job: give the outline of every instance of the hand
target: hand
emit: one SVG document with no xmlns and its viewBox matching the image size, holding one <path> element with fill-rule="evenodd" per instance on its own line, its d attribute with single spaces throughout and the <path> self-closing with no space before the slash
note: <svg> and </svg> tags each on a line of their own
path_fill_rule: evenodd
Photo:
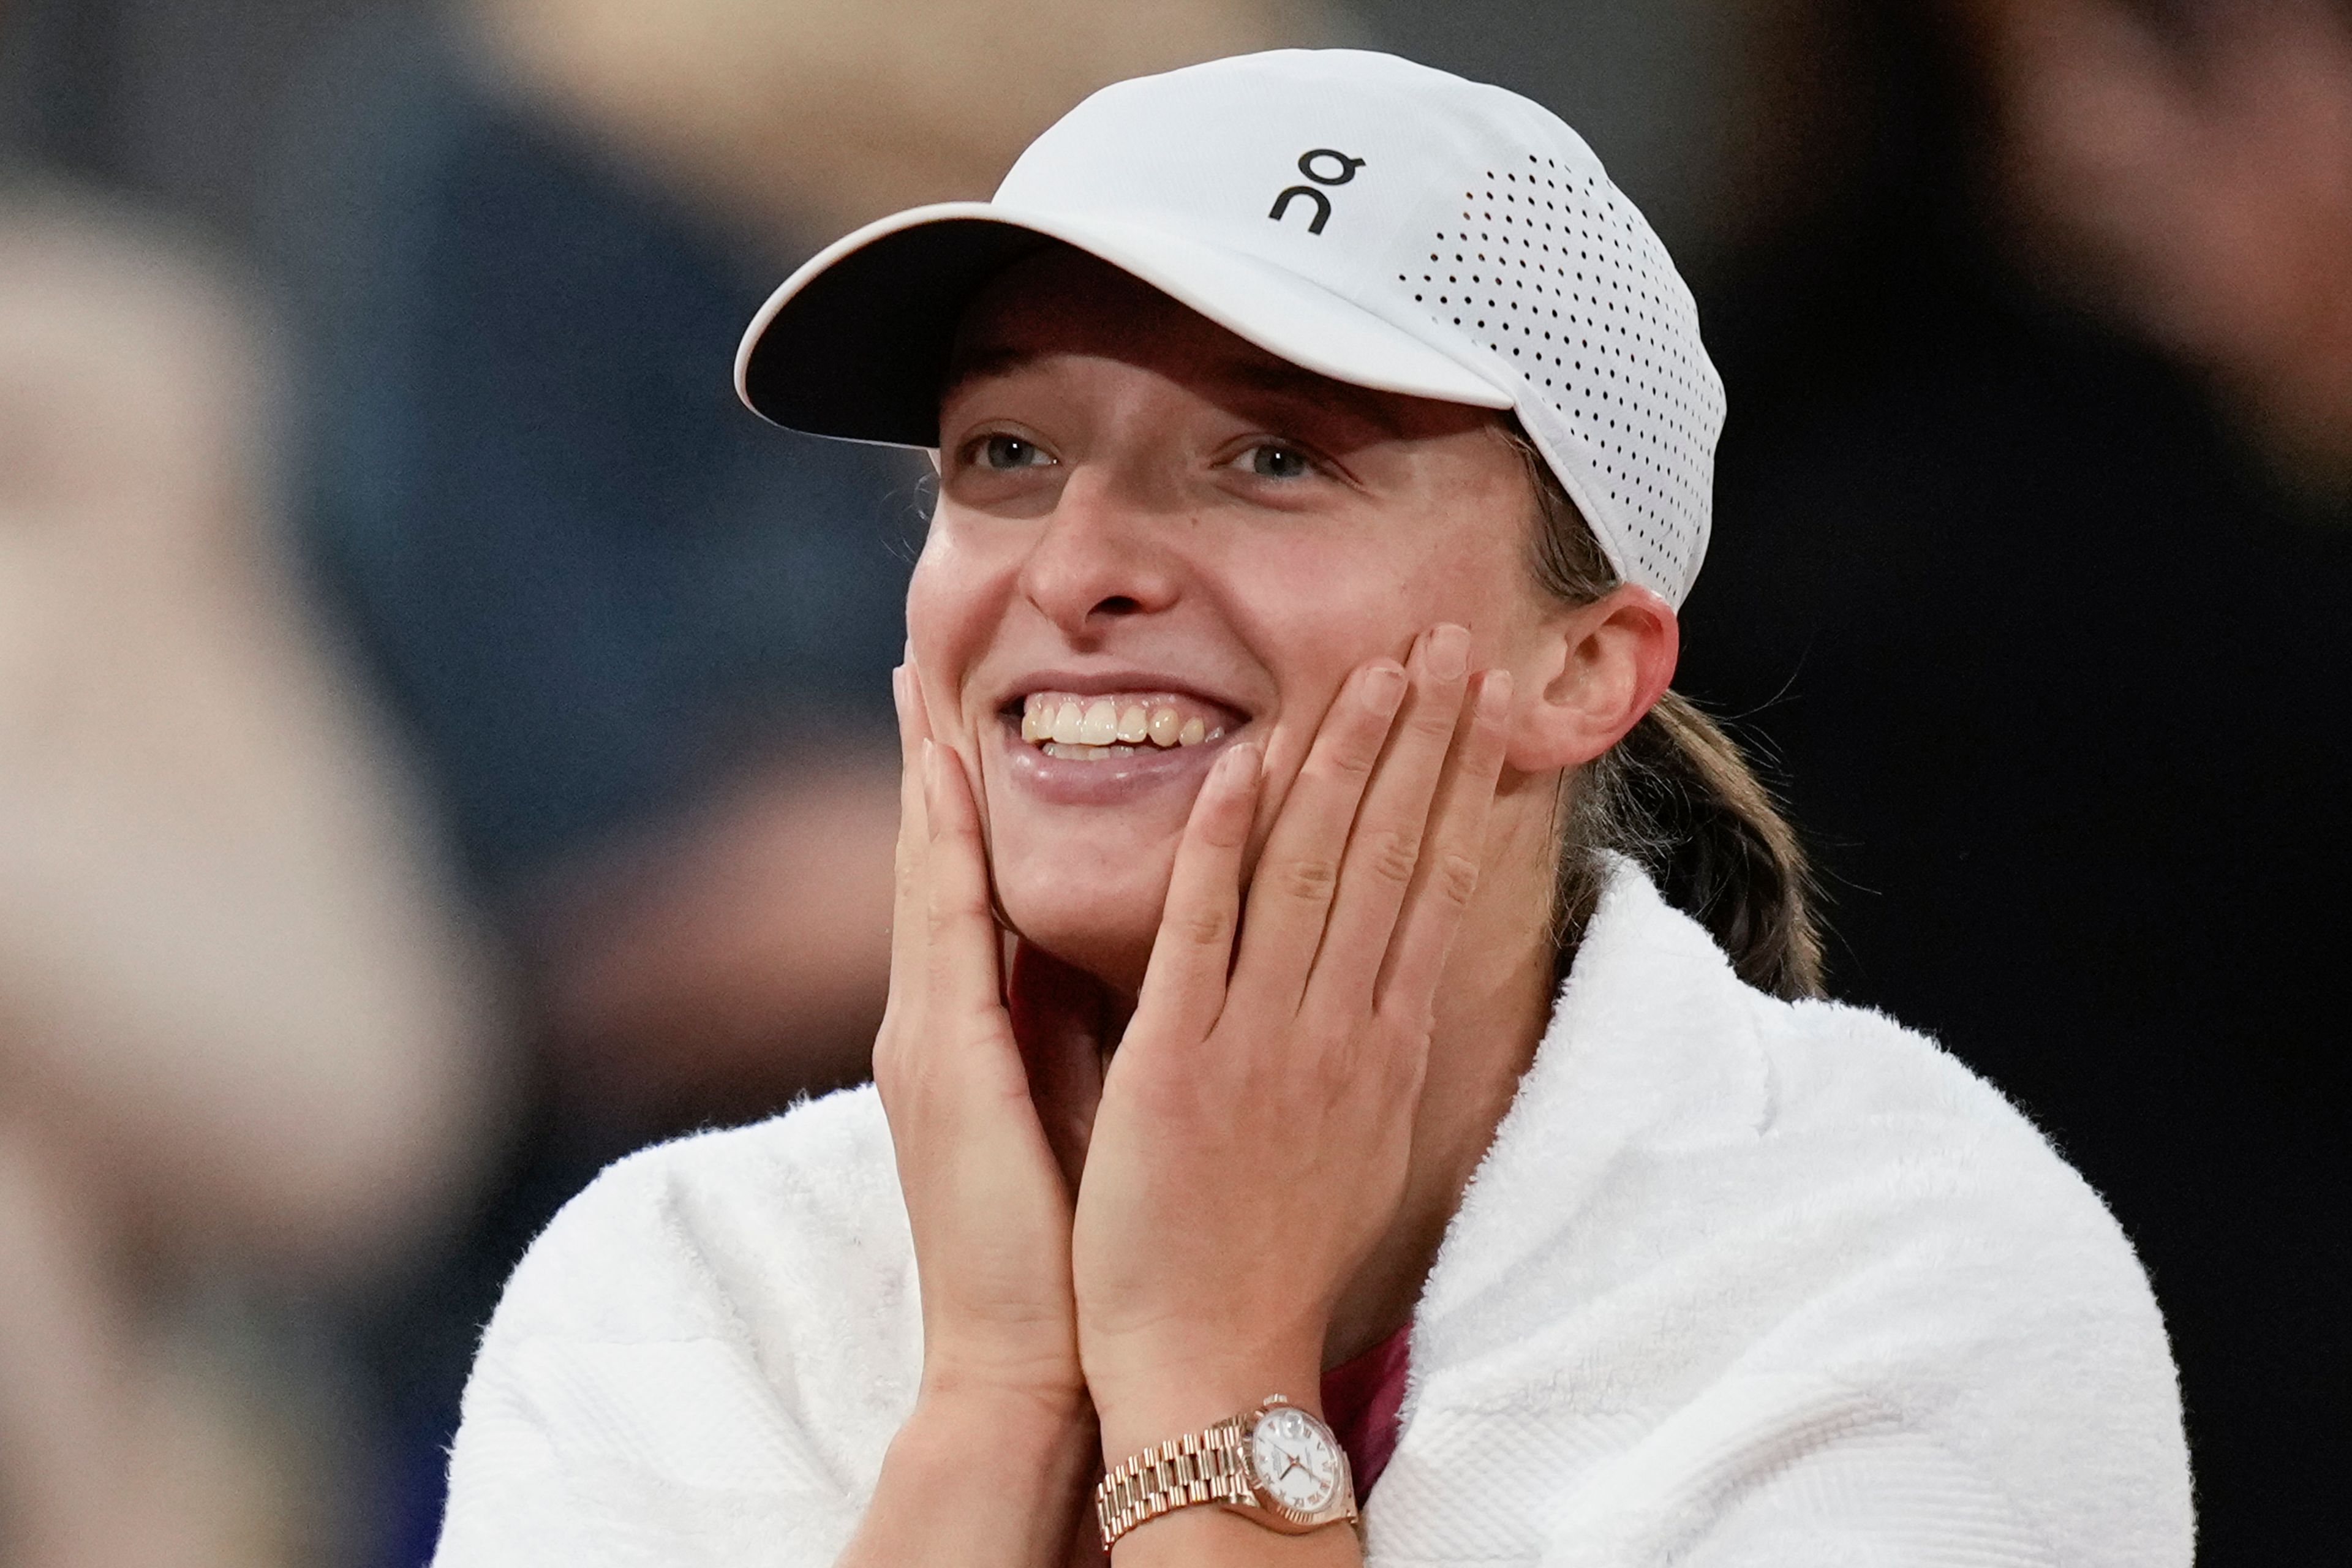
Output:
<svg viewBox="0 0 2352 1568">
<path fill-rule="evenodd" d="M 1000 943 L 977 812 L 961 761 L 931 739 L 919 685 L 911 663 L 894 675 L 903 756 L 889 995 L 875 1053 L 875 1076 L 889 1123 L 919 1267 L 925 1341 L 922 1399 L 1033 1399 L 1047 1408 L 1084 1412 L 1070 1272 L 1071 1190 L 1039 1117 L 1000 981 Z"/>
<path fill-rule="evenodd" d="M 919 1275 L 924 1335 L 923 1380 L 914 1411 L 894 1438 L 858 1531 L 839 1561 L 842 1567 L 1066 1568 L 1097 1561 L 1086 1502 L 1097 1463 L 1092 1415 L 1078 1369 L 1070 1272 L 1071 1187 L 1055 1156 L 1075 1118 L 1089 1109 L 1094 1058 L 1078 1007 L 1063 1005 L 1076 977 L 1031 953 L 1014 966 L 1013 1005 L 1031 1016 L 1033 1038 L 1025 1062 L 999 984 L 1000 949 L 977 812 L 962 762 L 931 739 L 912 662 L 894 676 L 904 758 L 887 1011 L 876 1046 L 876 1079 L 888 1117 Z"/>
<path fill-rule="evenodd" d="M 1243 870 L 1259 791 L 1259 753 L 1238 744 L 1211 772 L 1187 825 L 1138 1009 L 1108 1070 L 1078 1200 L 1072 1248 L 1082 1362 L 1113 1458 L 1223 1415 L 1276 1390 L 1312 1404 L 1333 1304 L 1394 1217 L 1404 1186 L 1439 976 L 1476 879 L 1503 748 L 1509 677 L 1487 671 L 1465 711 L 1467 632 L 1443 626 L 1419 640 L 1408 670 L 1384 658 L 1356 671 L 1335 700 L 1265 846 L 1242 910 Z"/>
</svg>

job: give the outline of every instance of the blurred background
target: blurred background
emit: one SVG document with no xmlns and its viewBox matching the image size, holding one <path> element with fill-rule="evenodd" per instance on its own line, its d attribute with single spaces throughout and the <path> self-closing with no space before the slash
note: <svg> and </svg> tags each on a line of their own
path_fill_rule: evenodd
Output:
<svg viewBox="0 0 2352 1568">
<path fill-rule="evenodd" d="M 1025 141 L 1095 85 L 1192 59 L 1294 41 L 1380 46 L 1535 95 L 1583 131 L 1685 262 L 1731 394 L 1712 563 L 1686 611 L 1684 678 L 1769 757 L 1823 863 L 1837 991 L 1930 1030 L 2030 1110 L 2106 1197 L 2151 1268 L 2180 1359 L 2209 1565 L 2340 1561 L 2335 1489 L 2352 1467 L 2345 1113 L 2352 605 L 2352 0 L 0 0 L 0 1562 L 30 1565 L 422 1563 L 438 1522 L 440 1466 L 474 1337 L 527 1239 L 604 1162 L 656 1137 L 756 1116 L 858 1075 L 882 993 L 891 814 L 887 680 L 923 504 L 919 462 L 773 433 L 734 405 L 728 368 L 741 324 L 793 262 L 852 224 L 918 200 L 984 195 Z"/>
</svg>

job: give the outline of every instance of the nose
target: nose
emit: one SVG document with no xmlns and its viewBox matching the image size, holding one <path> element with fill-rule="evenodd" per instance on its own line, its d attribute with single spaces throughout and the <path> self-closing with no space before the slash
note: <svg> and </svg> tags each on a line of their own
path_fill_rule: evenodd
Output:
<svg viewBox="0 0 2352 1568">
<path fill-rule="evenodd" d="M 1171 521 L 1134 496 L 1121 493 L 1108 474 L 1081 466 L 1066 483 L 1022 567 L 1019 583 L 1022 595 L 1074 642 L 1092 641 L 1122 618 L 1166 609 L 1176 598 L 1180 574 L 1166 536 Z"/>
</svg>

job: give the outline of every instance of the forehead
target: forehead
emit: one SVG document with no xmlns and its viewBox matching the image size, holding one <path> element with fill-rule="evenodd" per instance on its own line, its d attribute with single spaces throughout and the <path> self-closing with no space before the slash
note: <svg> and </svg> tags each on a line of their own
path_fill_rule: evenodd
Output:
<svg viewBox="0 0 2352 1568">
<path fill-rule="evenodd" d="M 1065 355 L 1119 361 L 1185 384 L 1221 403 L 1239 398 L 1280 397 L 1349 416 L 1370 433 L 1402 438 L 1423 437 L 1494 424 L 1495 416 L 1486 410 L 1367 389 L 1316 374 L 1266 352 L 1108 262 L 1058 244 L 1013 264 L 980 291 L 963 314 L 942 389 L 943 402 L 977 383 L 1029 370 Z"/>
<path fill-rule="evenodd" d="M 1080 353 L 1206 367 L 1255 362 L 1276 367 L 1284 363 L 1119 268 L 1066 246 L 1053 245 L 1006 268 L 974 297 L 960 325 L 950 361 L 950 391 L 958 382 L 1057 353 Z"/>
</svg>

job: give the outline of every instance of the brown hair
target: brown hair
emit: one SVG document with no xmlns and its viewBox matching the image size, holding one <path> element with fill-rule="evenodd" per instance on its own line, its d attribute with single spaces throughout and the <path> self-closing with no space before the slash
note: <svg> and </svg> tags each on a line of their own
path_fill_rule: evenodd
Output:
<svg viewBox="0 0 2352 1568">
<path fill-rule="evenodd" d="M 1688 699 L 1671 689 L 1612 749 L 1564 777 L 1553 910 L 1558 968 L 1565 973 L 1600 894 L 1607 854 L 1625 855 L 1647 868 L 1669 903 L 1697 919 L 1724 948 L 1743 981 L 1787 999 L 1822 994 L 1822 953 L 1811 875 L 1800 837 L 1730 735 Z M 1547 462 L 1520 431 L 1508 429 L 1536 491 L 1538 518 L 1532 539 L 1534 575 L 1545 591 L 1571 605 L 1593 602 L 1620 582 L 1584 518 Z"/>
</svg>

